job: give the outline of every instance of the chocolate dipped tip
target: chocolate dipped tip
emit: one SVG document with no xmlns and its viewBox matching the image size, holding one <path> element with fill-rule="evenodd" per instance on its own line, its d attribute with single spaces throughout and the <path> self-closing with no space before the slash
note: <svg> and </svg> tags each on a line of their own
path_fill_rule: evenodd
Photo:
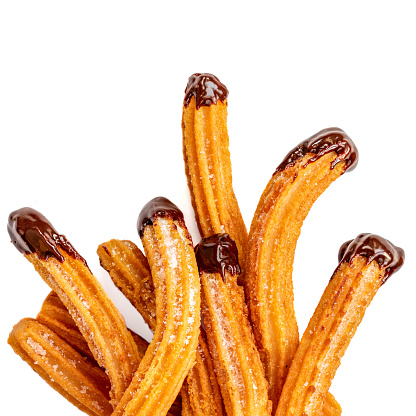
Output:
<svg viewBox="0 0 416 416">
<path fill-rule="evenodd" d="M 339 251 L 338 258 L 340 264 L 352 261 L 356 256 L 362 256 L 367 258 L 367 264 L 376 261 L 384 272 L 382 284 L 394 273 L 400 269 L 404 262 L 405 256 L 404 250 L 394 245 L 389 241 L 377 235 L 368 233 L 364 233 L 359 235 L 353 240 L 348 241 L 342 245 Z"/>
<path fill-rule="evenodd" d="M 55 258 L 62 263 L 65 259 L 59 249 L 60 248 L 74 258 L 82 261 L 87 266 L 86 262 L 72 246 L 67 240 L 65 236 L 59 234 L 48 220 L 40 212 L 28 207 L 26 207 L 12 212 L 9 216 L 7 228 L 12 242 L 19 252 L 26 254 L 36 254 L 40 259 L 45 260 L 51 257 Z"/>
<path fill-rule="evenodd" d="M 228 271 L 232 276 L 239 275 L 241 271 L 238 260 L 238 252 L 236 244 L 227 233 L 222 234 L 216 234 L 210 237 L 201 240 L 201 241 L 195 248 L 195 254 L 200 274 L 204 272 L 211 273 L 220 273 L 225 282 L 225 271 Z"/>
<path fill-rule="evenodd" d="M 358 162 L 358 151 L 354 143 L 348 135 L 342 130 L 338 128 L 327 128 L 319 132 L 301 143 L 288 154 L 277 168 L 275 174 L 284 170 L 288 167 L 292 166 L 300 159 L 310 153 L 315 154 L 303 165 L 304 169 L 309 164 L 314 162 L 324 155 L 334 151 L 336 152 L 337 156 L 331 164 L 331 170 L 339 163 L 345 161 L 344 172 L 348 171 L 352 171 L 356 166 Z"/>
<path fill-rule="evenodd" d="M 168 199 L 164 197 L 156 197 L 148 202 L 143 208 L 140 213 L 137 222 L 137 227 L 140 237 L 143 237 L 144 228 L 148 225 L 154 223 L 158 217 L 169 217 L 173 220 L 177 220 L 184 224 L 184 219 L 183 214 L 178 207 L 174 204 Z"/>
<path fill-rule="evenodd" d="M 228 91 L 225 85 L 221 83 L 217 77 L 208 73 L 196 73 L 189 77 L 187 86 L 185 90 L 184 107 L 188 106 L 193 95 L 195 97 L 196 109 L 198 109 L 202 106 L 210 106 L 217 103 L 218 99 L 224 103 L 228 96 Z"/>
</svg>

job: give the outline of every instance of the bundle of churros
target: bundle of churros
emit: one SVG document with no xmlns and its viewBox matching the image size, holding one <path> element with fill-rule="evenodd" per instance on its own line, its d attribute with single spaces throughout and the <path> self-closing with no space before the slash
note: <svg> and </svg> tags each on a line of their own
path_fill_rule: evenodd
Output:
<svg viewBox="0 0 416 416">
<path fill-rule="evenodd" d="M 329 390 L 341 359 L 376 292 L 404 262 L 404 251 L 378 235 L 365 233 L 344 244 L 339 251 L 339 262 L 300 341 L 294 306 L 292 273 L 295 250 L 303 222 L 316 199 L 338 178 L 355 167 L 358 161 L 357 148 L 344 131 L 334 128 L 322 130 L 290 151 L 274 172 L 261 197 L 248 233 L 233 190 L 227 121 L 228 89 L 212 74 L 194 74 L 189 79 L 185 92 L 182 121 L 185 169 L 193 207 L 202 240 L 195 247 L 180 209 L 166 198 L 157 197 L 147 203 L 138 216 L 137 228 L 145 253 L 130 241 L 113 239 L 100 245 L 97 251 L 101 265 L 109 274 L 114 283 L 142 316 L 153 333 L 150 343 L 127 328 L 124 319 L 73 245 L 40 213 L 31 208 L 22 208 L 9 214 L 8 229 L 12 243 L 29 260 L 52 291 L 44 301 L 36 318 L 26 318 L 15 324 L 8 341 L 14 351 L 53 388 L 79 409 L 92 416 L 152 416 L 156 415 L 213 416 L 335 416 L 341 414 L 341 407 Z"/>
</svg>

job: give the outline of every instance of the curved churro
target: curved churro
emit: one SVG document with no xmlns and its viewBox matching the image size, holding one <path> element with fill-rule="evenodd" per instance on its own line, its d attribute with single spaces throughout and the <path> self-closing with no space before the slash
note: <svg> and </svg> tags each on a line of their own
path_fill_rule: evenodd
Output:
<svg viewBox="0 0 416 416">
<path fill-rule="evenodd" d="M 195 253 L 200 274 L 202 293 L 201 291 L 202 312 L 210 349 L 228 416 L 244 415 L 261 416 L 270 414 L 271 407 L 268 402 L 267 383 L 264 372 L 251 330 L 244 301 L 243 289 L 237 283 L 237 278 L 241 271 L 238 261 L 237 246 L 228 234 L 217 234 L 211 237 L 203 239 L 195 248 Z"/>
<path fill-rule="evenodd" d="M 51 330 L 44 325 L 31 318 L 25 318 L 15 325 L 8 338 L 8 342 L 19 356 L 30 365 L 32 369 L 40 375 L 48 384 L 79 409 L 92 416 L 110 416 L 113 410 L 109 400 L 109 394 L 110 384 L 107 376 L 101 369 L 85 360 L 83 356 L 76 351 Z"/>
<path fill-rule="evenodd" d="M 189 79 L 185 92 L 182 119 L 183 143 L 183 151 L 186 174 L 190 191 L 192 203 L 201 236 L 206 237 L 219 233 L 228 233 L 236 243 L 240 255 L 245 252 L 248 234 L 232 186 L 232 178 L 227 125 L 227 102 L 228 90 L 213 74 L 193 74 Z"/>
<path fill-rule="evenodd" d="M 347 170 L 351 170 L 356 165 L 358 155 L 355 146 L 349 137 L 340 129 L 334 128 L 323 130 L 302 143 L 289 153 L 279 166 L 262 194 L 251 225 L 246 260 L 246 295 L 255 337 L 269 384 L 269 399 L 273 401 L 274 412 L 289 367 L 298 346 L 299 337 L 293 302 L 293 293 L 292 272 L 295 248 L 302 224 L 313 203 L 330 184 Z"/>
<path fill-rule="evenodd" d="M 95 359 L 100 366 L 104 367 L 111 382 L 111 396 L 113 406 L 119 401 L 127 388 L 140 361 L 137 347 L 125 324 L 124 320 L 97 280 L 90 271 L 85 261 L 76 251 L 63 235 L 59 235 L 46 218 L 38 212 L 30 208 L 23 208 L 12 213 L 9 218 L 8 230 L 12 240 L 17 249 L 25 255 L 48 285 L 57 293 L 62 302 L 69 311 L 85 339 Z"/>
<path fill-rule="evenodd" d="M 158 197 L 152 200 L 142 209 L 138 221 L 138 229 L 151 270 L 156 298 L 156 327 L 153 339 L 128 389 L 114 412 L 114 416 L 121 415 L 165 415 L 174 401 L 188 372 L 194 363 L 200 323 L 200 288 L 198 272 L 191 239 L 184 222 L 183 215 L 176 206 L 166 199 Z"/>
<path fill-rule="evenodd" d="M 119 240 L 113 239 L 100 245 L 97 250 L 101 266 L 108 272 L 113 282 L 142 316 L 153 333 L 156 327 L 156 310 L 155 291 L 147 259 L 139 248 L 133 242 L 126 240 Z"/>
<path fill-rule="evenodd" d="M 361 234 L 354 240 L 347 243 L 341 250 L 341 257 L 339 265 L 335 271 L 305 331 L 289 371 L 280 399 L 276 416 L 310 416 L 321 415 L 323 402 L 343 355 L 375 294 L 383 283 L 396 271 L 402 266 L 404 259 L 404 251 L 383 238 L 373 234 Z"/>
<path fill-rule="evenodd" d="M 154 333 L 156 326 L 156 312 L 155 291 L 147 259 L 136 245 L 130 241 L 114 239 L 100 245 L 97 250 L 101 265 L 110 275 L 115 284 L 142 315 L 145 321 Z M 182 411 L 197 415 L 212 416 L 223 416 L 224 412 L 221 394 L 214 370 L 211 356 L 209 352 L 204 329 L 200 327 L 200 332 L 196 354 L 195 364 L 189 372 L 181 392 L 182 399 L 184 406 Z"/>
</svg>

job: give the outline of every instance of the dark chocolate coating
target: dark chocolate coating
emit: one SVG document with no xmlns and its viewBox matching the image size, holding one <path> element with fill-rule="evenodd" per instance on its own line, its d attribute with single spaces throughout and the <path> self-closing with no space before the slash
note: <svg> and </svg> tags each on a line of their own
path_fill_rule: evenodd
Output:
<svg viewBox="0 0 416 416">
<path fill-rule="evenodd" d="M 195 254 L 200 274 L 204 272 L 211 273 L 219 273 L 225 281 L 225 273 L 226 269 L 231 275 L 239 275 L 241 271 L 238 260 L 238 251 L 235 243 L 228 234 L 216 234 L 210 237 L 203 239 L 195 248 Z"/>
<path fill-rule="evenodd" d="M 62 263 L 64 259 L 59 249 L 59 247 L 72 257 L 81 261 L 87 266 L 86 262 L 73 247 L 68 241 L 65 236 L 59 234 L 48 220 L 39 212 L 29 207 L 25 207 L 15 211 L 9 215 L 8 226 L 8 231 L 12 241 L 18 251 L 24 254 L 36 254 L 40 259 L 45 260 L 51 257 L 55 258 Z"/>
<path fill-rule="evenodd" d="M 331 164 L 331 170 L 340 162 L 345 161 L 344 172 L 353 170 L 356 166 L 358 162 L 358 151 L 354 143 L 343 130 L 336 128 L 329 128 L 323 130 L 301 143 L 288 154 L 277 168 L 275 174 L 282 171 L 289 166 L 293 166 L 297 160 L 302 158 L 309 153 L 315 153 L 306 163 L 303 167 L 317 160 L 324 155 L 333 151 L 335 151 L 338 156 Z"/>
<path fill-rule="evenodd" d="M 208 73 L 196 73 L 189 77 L 187 86 L 185 90 L 184 107 L 188 106 L 193 95 L 195 97 L 196 109 L 198 109 L 202 106 L 210 106 L 217 103 L 218 99 L 224 103 L 228 96 L 228 91 L 225 85 L 221 83 L 217 77 Z"/>
<path fill-rule="evenodd" d="M 368 233 L 364 233 L 359 235 L 353 240 L 348 241 L 341 246 L 338 257 L 340 264 L 348 262 L 350 263 L 356 256 L 362 256 L 368 259 L 367 264 L 368 264 L 375 260 L 379 265 L 380 269 L 384 269 L 383 283 L 395 272 L 400 269 L 404 262 L 405 256 L 404 250 L 394 245 L 389 241 L 377 235 Z"/>
<path fill-rule="evenodd" d="M 185 226 L 183 214 L 176 205 L 166 198 L 162 197 L 156 197 L 150 201 L 144 206 L 139 215 L 137 222 L 137 227 L 140 237 L 143 237 L 143 232 L 146 225 L 153 224 L 158 217 L 169 217 L 173 220 L 177 220 Z"/>
</svg>

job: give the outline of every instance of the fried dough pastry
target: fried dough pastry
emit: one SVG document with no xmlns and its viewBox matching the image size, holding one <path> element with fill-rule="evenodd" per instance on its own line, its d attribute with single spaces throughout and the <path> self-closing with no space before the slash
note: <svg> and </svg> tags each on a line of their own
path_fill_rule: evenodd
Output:
<svg viewBox="0 0 416 416">
<path fill-rule="evenodd" d="M 243 288 L 237 285 L 237 278 L 241 271 L 238 260 L 237 246 L 228 234 L 217 234 L 204 239 L 196 246 L 195 253 L 200 274 L 201 284 L 201 309 L 210 349 L 228 416 L 258 416 L 270 415 L 271 405 L 268 400 L 268 386 L 248 319 L 244 297 Z"/>
<path fill-rule="evenodd" d="M 219 233 L 228 233 L 236 243 L 239 253 L 245 253 L 248 234 L 232 186 L 232 176 L 227 125 L 227 104 L 228 90 L 213 74 L 197 73 L 190 77 L 186 88 L 182 115 L 183 149 L 185 168 L 191 199 L 200 233 L 203 238 Z"/>
<path fill-rule="evenodd" d="M 136 245 L 130 241 L 114 239 L 100 245 L 97 250 L 101 265 L 110 275 L 115 284 L 132 304 L 142 315 L 145 321 L 154 333 L 156 326 L 156 312 L 155 291 L 147 259 Z M 196 355 L 195 364 L 189 372 L 181 392 L 183 406 L 182 410 L 183 414 L 191 414 L 207 416 L 224 416 L 224 411 L 221 393 L 214 370 L 212 359 L 209 352 L 204 329 L 201 326 Z"/>
<path fill-rule="evenodd" d="M 369 234 L 361 234 L 354 240 L 343 245 L 340 252 L 340 262 L 331 279 L 305 331 L 289 371 L 280 399 L 276 416 L 313 416 L 321 414 L 324 400 L 342 357 L 375 294 L 383 283 L 396 271 L 400 268 L 404 260 L 404 252 L 380 236 Z"/>
<path fill-rule="evenodd" d="M 251 226 L 247 250 L 245 283 L 246 296 L 255 337 L 269 385 L 269 399 L 273 401 L 273 412 L 275 412 L 282 387 L 299 342 L 299 337 L 293 302 L 293 293 L 292 272 L 295 248 L 302 224 L 313 203 L 330 184 L 347 170 L 351 170 L 356 165 L 358 153 L 351 139 L 340 129 L 333 128 L 323 130 L 302 143 L 289 153 L 279 166 L 266 187 L 258 204 Z"/>
<path fill-rule="evenodd" d="M 158 197 L 152 200 L 142 209 L 138 221 L 138 229 L 150 267 L 156 296 L 156 327 L 153 338 L 128 389 L 114 412 L 114 416 L 123 415 L 128 416 L 165 415 L 179 392 L 187 374 L 194 364 L 200 324 L 200 288 L 198 272 L 191 239 L 184 222 L 183 215 L 175 205 L 165 198 Z"/>
<path fill-rule="evenodd" d="M 8 342 L 16 353 L 34 369 L 48 384 L 79 409 L 92 416 L 110 416 L 113 410 L 109 400 L 110 383 L 105 373 L 99 368 L 93 365 L 50 329 L 44 325 L 31 318 L 25 318 L 15 325 L 8 338 Z"/>
<path fill-rule="evenodd" d="M 111 384 L 110 396 L 113 405 L 118 403 L 130 383 L 139 363 L 140 359 L 137 347 L 130 333 L 127 329 L 123 318 L 97 280 L 92 274 L 85 261 L 76 251 L 64 236 L 59 234 L 42 214 L 30 208 L 23 208 L 10 214 L 8 226 L 8 230 L 15 247 L 25 255 L 48 285 L 56 292 L 62 302 L 68 310 L 86 341 L 97 363 L 105 369 Z"/>
<path fill-rule="evenodd" d="M 37 321 L 43 324 L 56 333 L 61 338 L 66 341 L 69 345 L 94 364 L 98 366 L 90 350 L 86 341 L 82 335 L 67 309 L 56 294 L 55 292 L 51 291 L 46 298 L 42 305 L 41 309 L 36 318 Z M 130 329 L 129 330 L 138 349 L 139 359 L 141 360 L 143 357 L 149 344 L 146 340 Z"/>
</svg>

